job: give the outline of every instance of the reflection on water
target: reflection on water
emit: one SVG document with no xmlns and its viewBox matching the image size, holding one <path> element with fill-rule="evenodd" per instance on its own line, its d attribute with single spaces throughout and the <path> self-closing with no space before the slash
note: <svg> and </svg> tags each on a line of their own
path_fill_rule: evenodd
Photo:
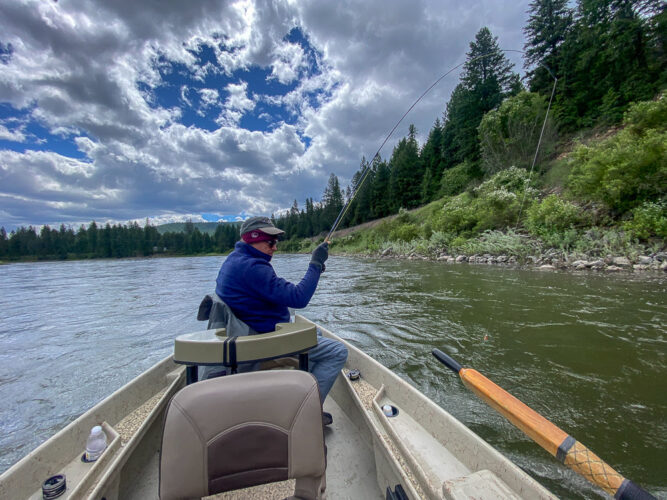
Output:
<svg viewBox="0 0 667 500">
<path fill-rule="evenodd" d="M 660 494 L 667 495 L 667 393 L 666 282 L 662 276 L 644 277 L 547 273 L 480 266 L 332 257 L 315 296 L 303 314 L 347 339 L 402 376 L 521 466 L 556 494 L 566 498 L 597 498 L 597 494 L 587 483 L 563 467 L 464 388 L 457 377 L 431 357 L 430 350 L 437 346 L 465 365 L 477 369 L 580 440 L 631 479 Z M 174 335 L 203 327 L 194 319 L 200 299 L 212 290 L 222 257 L 16 264 L 0 267 L 2 278 L 0 289 L 0 396 L 4 403 L 0 412 L 0 471 L 7 467 L 89 407 L 171 352 Z M 277 255 L 273 263 L 279 274 L 293 280 L 301 279 L 309 258 L 303 255 Z"/>
</svg>

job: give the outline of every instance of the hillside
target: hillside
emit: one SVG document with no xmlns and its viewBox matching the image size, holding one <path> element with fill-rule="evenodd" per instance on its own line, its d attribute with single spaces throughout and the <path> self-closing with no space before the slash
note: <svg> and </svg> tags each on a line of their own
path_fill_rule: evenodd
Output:
<svg viewBox="0 0 667 500">
<path fill-rule="evenodd" d="M 332 235 L 332 252 L 433 259 L 461 262 L 524 264 L 536 265 L 549 269 L 564 268 L 618 270 L 667 270 L 667 96 L 631 105 L 621 126 L 584 130 L 554 142 L 549 155 L 533 170 L 516 167 L 499 154 L 495 159 L 499 167 L 481 176 L 470 175 L 471 170 L 465 163 L 444 172 L 443 178 L 456 177 L 460 183 L 457 189 L 443 183 L 445 195 L 412 210 L 400 209 L 398 214 L 357 225 L 352 224 Z M 283 251 L 308 251 L 323 238 L 293 238 L 281 245 Z M 359 214 L 359 207 L 372 210 L 372 203 L 363 205 L 356 198 L 349 212 Z"/>
</svg>

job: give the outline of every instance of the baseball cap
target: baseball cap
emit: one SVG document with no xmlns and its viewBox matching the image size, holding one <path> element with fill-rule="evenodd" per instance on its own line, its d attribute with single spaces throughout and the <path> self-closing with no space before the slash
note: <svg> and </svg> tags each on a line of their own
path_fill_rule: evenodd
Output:
<svg viewBox="0 0 667 500">
<path fill-rule="evenodd" d="M 263 217 L 259 216 L 257 217 L 252 217 L 245 220 L 242 224 L 240 230 L 240 235 L 253 231 L 258 230 L 266 234 L 273 236 L 278 236 L 284 234 L 284 230 L 277 229 L 268 217 Z"/>
</svg>

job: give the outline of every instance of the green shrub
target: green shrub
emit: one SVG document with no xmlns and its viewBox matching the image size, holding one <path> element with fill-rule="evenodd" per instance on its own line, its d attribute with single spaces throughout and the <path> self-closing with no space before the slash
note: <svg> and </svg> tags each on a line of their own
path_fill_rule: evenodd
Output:
<svg viewBox="0 0 667 500">
<path fill-rule="evenodd" d="M 620 215 L 648 201 L 664 197 L 667 183 L 667 98 L 663 96 L 659 101 L 645 102 L 633 105 L 625 115 L 626 128 L 610 138 L 591 146 L 579 145 L 571 155 L 571 170 L 568 180 L 568 188 L 573 195 L 582 199 L 601 202 L 610 210 Z"/>
<path fill-rule="evenodd" d="M 478 232 L 490 229 L 498 229 L 517 224 L 522 203 L 529 203 L 537 195 L 537 190 L 529 186 L 529 173 L 523 168 L 511 167 L 499 172 L 474 190 L 477 195 L 476 204 L 476 210 L 478 214 L 478 222 L 474 229 Z"/>
<path fill-rule="evenodd" d="M 529 186 L 529 174 L 527 170 L 513 166 L 501 171 L 494 175 L 474 190 L 480 195 L 482 195 L 499 190 L 505 190 L 517 194 L 521 194 L 526 190 L 527 194 L 534 195 L 538 192 L 531 186 Z"/>
<path fill-rule="evenodd" d="M 528 172 L 524 169 L 512 167 L 498 173 L 473 190 L 459 195 L 446 201 L 443 207 L 441 216 L 432 223 L 433 229 L 457 234 L 466 232 L 470 234 L 474 234 L 491 229 L 499 229 L 516 224 L 521 204 L 530 202 L 537 192 L 534 188 L 528 186 Z"/>
<path fill-rule="evenodd" d="M 474 200 L 469 193 L 463 193 L 448 201 L 443 207 L 442 214 L 435 229 L 437 230 L 456 233 L 457 234 L 467 230 L 472 230 L 476 225 L 478 221 L 478 215 L 475 210 Z"/>
<path fill-rule="evenodd" d="M 402 224 L 392 230 L 389 234 L 389 240 L 409 242 L 419 237 L 419 228 L 413 223 L 408 223 L 406 224 Z"/>
<path fill-rule="evenodd" d="M 576 254 L 591 256 L 604 257 L 610 255 L 629 255 L 637 250 L 632 245 L 631 235 L 627 232 L 611 228 L 592 227 L 580 234 L 569 249 Z"/>
<path fill-rule="evenodd" d="M 575 228 L 570 228 L 557 232 L 545 233 L 540 236 L 541 241 L 548 247 L 559 249 L 566 252 L 571 252 L 579 242 L 581 238 L 581 232 Z"/>
<path fill-rule="evenodd" d="M 587 220 L 580 208 L 554 194 L 548 196 L 542 201 L 532 203 L 526 212 L 526 228 L 533 234 L 537 236 L 545 236 L 562 232 Z"/>
<path fill-rule="evenodd" d="M 379 251 L 387 239 L 386 233 L 379 231 L 375 228 L 370 230 L 358 231 L 339 239 L 333 239 L 331 248 L 338 252 L 363 253 L 371 253 Z"/>
<path fill-rule="evenodd" d="M 433 229 L 430 221 L 428 220 L 421 226 L 420 231 L 420 236 L 426 240 L 429 240 L 433 232 Z"/>
<path fill-rule="evenodd" d="M 290 253 L 298 253 L 301 249 L 301 242 L 303 241 L 294 237 L 280 242 L 278 248 L 279 252 Z"/>
<path fill-rule="evenodd" d="M 478 175 L 474 167 L 470 163 L 466 162 L 444 171 L 441 179 L 439 196 L 454 196 L 464 191 L 470 182 L 477 178 Z"/>
<path fill-rule="evenodd" d="M 667 92 L 664 92 L 657 101 L 644 101 L 632 105 L 625 114 L 624 121 L 630 132 L 637 134 L 641 134 L 648 129 L 664 130 L 667 125 Z"/>
<path fill-rule="evenodd" d="M 482 158 L 482 166 L 485 172 L 494 173 L 513 165 L 525 168 L 530 168 L 536 150 L 546 113 L 547 106 L 545 98 L 536 93 L 522 92 L 514 96 L 506 99 L 497 110 L 493 110 L 484 115 L 479 127 L 479 133 Z M 539 151 L 538 161 L 552 152 L 555 142 L 555 128 L 552 121 L 548 118 Z"/>
<path fill-rule="evenodd" d="M 447 233 L 440 231 L 434 231 L 431 235 L 429 239 L 429 246 L 434 249 L 440 249 L 447 248 L 451 242 L 454 237 L 452 233 Z"/>
<path fill-rule="evenodd" d="M 538 250 L 534 242 L 510 229 L 506 232 L 498 231 L 487 231 L 475 238 L 467 240 L 458 240 L 452 246 L 454 250 L 468 255 L 479 254 L 506 255 L 511 256 L 524 257 L 536 252 Z"/>
<path fill-rule="evenodd" d="M 413 221 L 413 218 L 407 209 L 400 207 L 399 210 L 397 217 L 395 219 L 396 222 L 400 224 L 405 224 L 409 223 Z"/>
<path fill-rule="evenodd" d="M 635 237 L 646 240 L 655 236 L 662 238 L 667 238 L 667 205 L 663 202 L 645 202 L 633 211 L 633 218 L 622 226 Z"/>
</svg>

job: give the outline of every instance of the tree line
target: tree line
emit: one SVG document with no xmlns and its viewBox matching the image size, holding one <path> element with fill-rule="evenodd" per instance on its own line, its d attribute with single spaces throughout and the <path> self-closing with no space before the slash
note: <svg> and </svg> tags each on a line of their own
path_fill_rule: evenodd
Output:
<svg viewBox="0 0 667 500">
<path fill-rule="evenodd" d="M 91 258 L 116 258 L 149 256 L 158 254 L 169 255 L 186 255 L 210 253 L 223 253 L 231 250 L 238 239 L 238 223 L 220 223 L 213 235 L 198 230 L 192 222 L 187 222 L 183 232 L 168 232 L 161 234 L 155 226 L 150 225 L 147 219 L 144 228 L 135 222 L 128 225 L 106 224 L 100 228 L 94 220 L 86 227 L 82 225 L 76 232 L 62 224 L 58 230 L 45 225 L 38 231 L 31 226 L 27 228 L 22 227 L 8 235 L 4 227 L 0 228 L 0 259 L 18 259 L 23 257 L 42 259 Z"/>
</svg>

